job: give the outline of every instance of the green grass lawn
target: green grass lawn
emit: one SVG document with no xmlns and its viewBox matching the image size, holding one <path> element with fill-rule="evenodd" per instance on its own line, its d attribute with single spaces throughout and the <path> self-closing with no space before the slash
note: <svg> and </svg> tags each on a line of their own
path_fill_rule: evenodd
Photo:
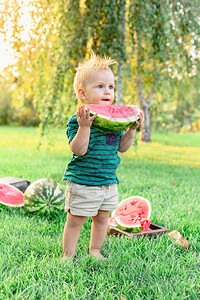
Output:
<svg viewBox="0 0 200 300">
<path fill-rule="evenodd" d="M 119 189 L 119 197 L 120 201 L 132 195 L 138 195 L 148 198 L 152 207 L 151 222 L 167 227 L 171 231 L 177 228 L 190 244 L 190 249 L 186 251 L 178 247 L 165 235 L 152 239 L 145 238 L 129 240 L 125 237 L 117 238 L 110 235 L 106 240 L 101 253 L 108 259 L 103 263 L 92 260 L 88 254 L 91 221 L 89 217 L 82 229 L 74 262 L 64 265 L 60 260 L 62 253 L 62 237 L 66 214 L 62 211 L 58 217 L 50 218 L 27 214 L 23 208 L 12 209 L 0 206 L 0 299 L 106 299 L 110 300 L 123 298 L 128 299 L 199 299 L 200 270 L 199 257 L 199 245 L 200 219 L 199 206 L 200 184 L 200 134 L 163 134 L 153 133 L 152 138 L 152 143 L 145 143 L 139 142 L 137 148 L 133 147 L 126 153 L 120 154 L 122 161 L 117 173 L 120 180 Z M 65 130 L 52 130 L 51 134 L 45 138 L 38 152 L 38 146 L 40 139 L 38 129 L 17 127 L 0 127 L 0 177 L 13 176 L 27 179 L 32 182 L 40 178 L 52 178 L 61 184 L 65 189 L 65 184 L 62 179 L 65 168 L 71 156 L 65 135 Z"/>
</svg>

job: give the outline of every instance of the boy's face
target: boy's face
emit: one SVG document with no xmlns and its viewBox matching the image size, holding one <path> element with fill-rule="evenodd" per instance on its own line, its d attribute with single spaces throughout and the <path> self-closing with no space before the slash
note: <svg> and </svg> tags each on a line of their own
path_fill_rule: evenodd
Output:
<svg viewBox="0 0 200 300">
<path fill-rule="evenodd" d="M 87 104 L 102 104 L 107 105 L 112 104 L 112 103 L 114 99 L 114 87 L 115 85 L 114 80 L 114 76 L 111 70 L 103 69 L 98 71 L 91 77 L 89 81 L 84 88 L 79 90 L 79 94 L 80 98 L 84 100 Z"/>
</svg>

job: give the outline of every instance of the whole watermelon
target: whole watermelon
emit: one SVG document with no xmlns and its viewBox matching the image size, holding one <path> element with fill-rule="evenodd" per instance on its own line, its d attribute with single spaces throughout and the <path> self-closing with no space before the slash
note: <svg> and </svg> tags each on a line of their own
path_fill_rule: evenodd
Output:
<svg viewBox="0 0 200 300">
<path fill-rule="evenodd" d="M 65 194 L 63 188 L 55 181 L 51 179 L 47 179 L 43 178 L 45 179 L 40 179 L 34 182 L 30 185 L 29 185 L 24 194 L 24 204 L 26 209 L 30 212 L 35 212 L 46 213 L 57 212 L 63 209 L 64 207 L 65 198 Z"/>
</svg>

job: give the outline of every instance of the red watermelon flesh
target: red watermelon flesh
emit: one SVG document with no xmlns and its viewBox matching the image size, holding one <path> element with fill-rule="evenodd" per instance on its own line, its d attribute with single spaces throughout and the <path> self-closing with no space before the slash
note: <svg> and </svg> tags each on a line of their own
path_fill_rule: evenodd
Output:
<svg viewBox="0 0 200 300">
<path fill-rule="evenodd" d="M 14 186 L 2 183 L 0 183 L 0 203 L 7 206 L 12 207 L 20 207 L 24 206 L 24 196 L 22 192 L 15 187 Z"/>
<path fill-rule="evenodd" d="M 112 217 L 116 217 L 120 215 L 125 216 L 131 216 L 132 218 L 145 219 L 149 219 L 151 214 L 151 206 L 148 200 L 142 197 L 138 196 L 133 196 L 128 198 L 127 198 L 121 202 L 119 204 L 117 209 L 112 213 Z"/>
<path fill-rule="evenodd" d="M 115 219 L 115 217 L 109 217 L 108 221 L 108 225 L 110 225 L 114 227 L 118 226 L 117 225 Z"/>
<path fill-rule="evenodd" d="M 149 231 L 150 229 L 149 228 L 151 224 L 151 221 L 146 219 L 142 219 L 138 221 L 140 221 L 142 231 Z"/>
<path fill-rule="evenodd" d="M 92 105 L 87 105 L 87 106 L 90 110 L 92 113 L 96 113 L 104 118 L 110 119 L 113 120 L 120 120 L 124 121 L 125 118 L 129 120 L 130 121 L 132 121 L 134 115 L 135 116 L 139 116 L 141 110 L 140 109 L 138 106 L 130 105 L 98 105 L 90 104 Z"/>
</svg>

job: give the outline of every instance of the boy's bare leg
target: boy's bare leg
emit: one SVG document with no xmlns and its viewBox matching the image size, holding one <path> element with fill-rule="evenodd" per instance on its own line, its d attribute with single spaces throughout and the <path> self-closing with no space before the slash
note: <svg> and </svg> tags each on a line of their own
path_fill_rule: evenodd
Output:
<svg viewBox="0 0 200 300">
<path fill-rule="evenodd" d="M 92 216 L 92 221 L 91 236 L 89 250 L 90 255 L 94 256 L 102 260 L 104 260 L 104 258 L 101 254 L 100 251 L 105 239 L 107 231 L 108 223 L 109 211 L 107 211 L 99 210 L 97 215 L 93 217 Z"/>
<path fill-rule="evenodd" d="M 81 228 L 86 220 L 88 218 L 83 216 L 78 216 L 72 215 L 69 211 L 67 214 L 67 220 L 65 224 L 63 236 L 63 250 L 64 256 L 66 259 L 73 258 L 75 254 L 77 244 Z"/>
</svg>

